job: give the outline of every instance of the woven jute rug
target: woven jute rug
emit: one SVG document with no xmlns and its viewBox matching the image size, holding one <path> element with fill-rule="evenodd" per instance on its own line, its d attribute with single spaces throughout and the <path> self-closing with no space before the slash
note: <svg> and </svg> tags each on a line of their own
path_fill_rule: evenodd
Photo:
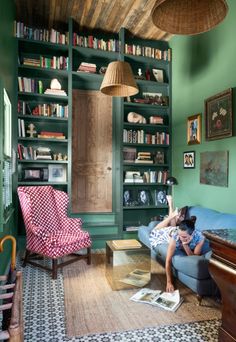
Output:
<svg viewBox="0 0 236 342">
<path fill-rule="evenodd" d="M 169 312 L 147 304 L 134 302 L 128 299 L 140 289 L 130 289 L 113 292 L 105 276 L 105 254 L 92 254 L 92 264 L 88 265 L 82 260 L 63 268 L 65 306 L 66 332 L 68 337 L 107 332 L 119 332 L 127 330 L 139 329 L 158 326 L 216 319 L 221 319 L 221 313 L 220 306 L 213 298 L 204 298 L 201 306 L 198 306 L 196 296 L 192 291 L 180 283 L 176 284 L 184 301 L 176 312 Z M 153 260 L 152 265 L 152 282 L 147 287 L 161 290 L 165 290 L 165 270 Z"/>
</svg>

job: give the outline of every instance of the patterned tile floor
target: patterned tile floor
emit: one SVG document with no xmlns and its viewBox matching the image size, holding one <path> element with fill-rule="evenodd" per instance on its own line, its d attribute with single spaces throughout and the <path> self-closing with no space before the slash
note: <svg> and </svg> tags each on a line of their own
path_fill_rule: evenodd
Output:
<svg viewBox="0 0 236 342">
<path fill-rule="evenodd" d="M 24 305 L 25 335 L 25 342 L 61 342 L 65 341 L 72 342 L 111 342 L 115 341 L 124 342 L 159 342 L 163 341 L 168 342 L 181 342 L 185 341 L 198 342 L 203 341 L 214 342 L 218 341 L 218 329 L 220 322 L 217 320 L 156 327 L 148 328 L 137 330 L 127 331 L 120 333 L 110 333 L 82 336 L 84 337 L 70 338 L 66 337 L 65 327 L 63 277 L 60 272 L 56 281 L 52 281 L 48 273 L 39 269 L 29 266 L 23 269 L 24 289 L 23 295 Z"/>
</svg>

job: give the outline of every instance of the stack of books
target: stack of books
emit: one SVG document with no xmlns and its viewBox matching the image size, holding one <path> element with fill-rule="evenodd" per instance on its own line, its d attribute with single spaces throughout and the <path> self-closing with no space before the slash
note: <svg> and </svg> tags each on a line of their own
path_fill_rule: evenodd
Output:
<svg viewBox="0 0 236 342">
<path fill-rule="evenodd" d="M 38 147 L 36 151 L 36 159 L 47 160 L 52 160 L 52 156 L 51 149 L 47 147 Z"/>
<path fill-rule="evenodd" d="M 126 170 L 125 175 L 124 183 L 144 183 L 143 177 L 141 175 L 139 171 L 127 171 Z"/>
<path fill-rule="evenodd" d="M 45 90 L 44 94 L 51 95 L 67 96 L 67 94 L 64 90 L 60 89 L 53 89 L 49 88 Z"/>
<path fill-rule="evenodd" d="M 96 64 L 90 63 L 82 62 L 79 67 L 77 71 L 80 72 L 95 73 L 96 73 Z"/>
<path fill-rule="evenodd" d="M 63 133 L 61 132 L 57 132 L 45 131 L 41 131 L 39 135 L 38 133 L 38 138 L 51 139 L 65 139 L 65 137 Z"/>
<path fill-rule="evenodd" d="M 163 117 L 159 116 L 150 116 L 149 121 L 150 124 L 163 124 Z"/>
<path fill-rule="evenodd" d="M 142 163 L 153 164 L 153 162 L 151 152 L 138 152 L 138 155 L 135 161 L 135 163 Z"/>
<path fill-rule="evenodd" d="M 32 58 L 24 57 L 23 60 L 23 65 L 31 66 L 40 67 L 40 59 L 38 58 Z"/>
</svg>

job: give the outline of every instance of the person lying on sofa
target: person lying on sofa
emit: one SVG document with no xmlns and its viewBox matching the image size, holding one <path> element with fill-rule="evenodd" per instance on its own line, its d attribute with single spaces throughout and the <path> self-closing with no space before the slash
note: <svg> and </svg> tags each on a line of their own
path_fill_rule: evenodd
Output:
<svg viewBox="0 0 236 342">
<path fill-rule="evenodd" d="M 172 258 L 175 254 L 182 253 L 186 254 L 187 256 L 192 255 L 201 255 L 202 247 L 205 241 L 205 239 L 201 232 L 195 230 L 195 223 L 197 217 L 193 216 L 189 219 L 182 220 L 182 222 L 178 222 L 180 218 L 181 211 L 173 210 L 173 204 L 172 197 L 168 195 L 167 200 L 169 204 L 169 216 L 155 226 L 150 235 L 150 242 L 152 247 L 155 247 L 158 243 L 162 243 L 164 242 L 169 244 L 168 247 L 165 265 L 167 281 L 166 288 L 167 292 L 174 292 L 174 285 L 173 285 L 171 268 L 172 262 Z"/>
</svg>

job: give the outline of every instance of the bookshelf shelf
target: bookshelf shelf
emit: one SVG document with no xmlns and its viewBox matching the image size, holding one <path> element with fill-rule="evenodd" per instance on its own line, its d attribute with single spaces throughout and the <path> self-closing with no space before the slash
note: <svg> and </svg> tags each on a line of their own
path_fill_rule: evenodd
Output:
<svg viewBox="0 0 236 342">
<path fill-rule="evenodd" d="M 123 183 L 123 186 L 126 187 L 146 187 L 144 186 L 149 187 L 154 187 L 161 186 L 168 187 L 168 185 L 167 184 L 155 183 Z"/>
<path fill-rule="evenodd" d="M 78 80 L 80 79 L 89 81 L 94 82 L 102 82 L 103 76 L 103 75 L 97 73 L 93 73 L 79 72 L 74 71 L 72 72 L 73 78 L 74 80 Z"/>
<path fill-rule="evenodd" d="M 79 53 L 84 55 L 85 56 L 87 55 L 90 59 L 92 54 L 93 55 L 96 57 L 105 58 L 107 58 L 105 57 L 117 59 L 119 53 L 114 51 L 107 51 L 99 49 L 92 48 L 86 47 L 73 46 L 73 50 L 78 52 Z"/>
<path fill-rule="evenodd" d="M 66 70 L 61 70 L 57 69 L 40 67 L 34 66 L 23 65 L 19 65 L 18 68 L 19 72 L 24 72 L 24 74 L 25 76 L 36 77 L 52 78 L 57 77 L 63 78 L 67 78 L 68 76 L 68 71 Z"/>
<path fill-rule="evenodd" d="M 127 206 L 129 207 L 123 206 L 123 210 L 140 210 L 155 209 L 166 209 L 169 207 L 166 205 L 158 206 L 152 205 L 149 205 L 145 206 Z"/>
<path fill-rule="evenodd" d="M 42 181 L 38 182 L 28 181 L 29 182 L 24 181 L 20 181 L 19 180 L 18 185 L 23 185 L 27 186 L 34 185 L 49 185 L 56 186 L 54 185 L 61 186 L 67 186 L 68 182 L 56 182 Z"/>
<path fill-rule="evenodd" d="M 51 100 L 55 102 L 58 101 L 63 101 L 67 102 L 68 100 L 68 96 L 51 95 L 47 94 L 43 94 L 28 92 L 18 92 L 18 97 L 23 98 L 23 97 L 28 99 L 39 100 L 37 101 L 46 99 L 47 100 Z"/>
<path fill-rule="evenodd" d="M 66 44 L 53 43 L 49 42 L 36 40 L 23 38 L 16 38 L 18 42 L 18 45 L 20 45 L 21 50 L 32 52 L 32 48 L 33 50 L 36 46 L 37 47 L 41 49 L 40 51 L 42 51 L 42 48 L 50 49 L 53 51 L 62 51 L 67 52 L 69 48 L 70 47 Z"/>
<path fill-rule="evenodd" d="M 32 138 L 24 137 L 26 138 L 20 137 L 18 139 L 19 141 L 32 142 L 38 142 L 43 143 L 41 142 L 60 143 L 66 143 L 66 144 L 68 143 L 68 139 L 55 139 L 49 138 L 51 139 L 47 138 Z"/>
<path fill-rule="evenodd" d="M 55 160 L 18 160 L 18 163 L 27 164 L 33 164 L 31 163 L 36 164 L 68 164 L 68 161 L 60 160 L 61 161 Z"/>
<path fill-rule="evenodd" d="M 34 115 L 18 114 L 18 118 L 25 119 L 27 119 L 31 121 L 40 121 L 45 120 L 49 122 L 51 121 L 54 122 L 66 122 L 69 120 L 66 118 L 54 117 L 50 116 L 38 115 Z"/>
<path fill-rule="evenodd" d="M 163 129 L 167 129 L 170 127 L 167 125 L 159 124 L 153 125 L 155 124 L 146 124 L 132 123 L 124 122 L 124 128 L 134 127 L 139 128 L 149 128 L 154 130 L 159 129 L 159 128 L 165 130 Z"/>
<path fill-rule="evenodd" d="M 123 146 L 139 147 L 158 147 L 169 148 L 169 145 L 163 144 L 153 144 L 137 143 L 123 143 Z"/>
</svg>

